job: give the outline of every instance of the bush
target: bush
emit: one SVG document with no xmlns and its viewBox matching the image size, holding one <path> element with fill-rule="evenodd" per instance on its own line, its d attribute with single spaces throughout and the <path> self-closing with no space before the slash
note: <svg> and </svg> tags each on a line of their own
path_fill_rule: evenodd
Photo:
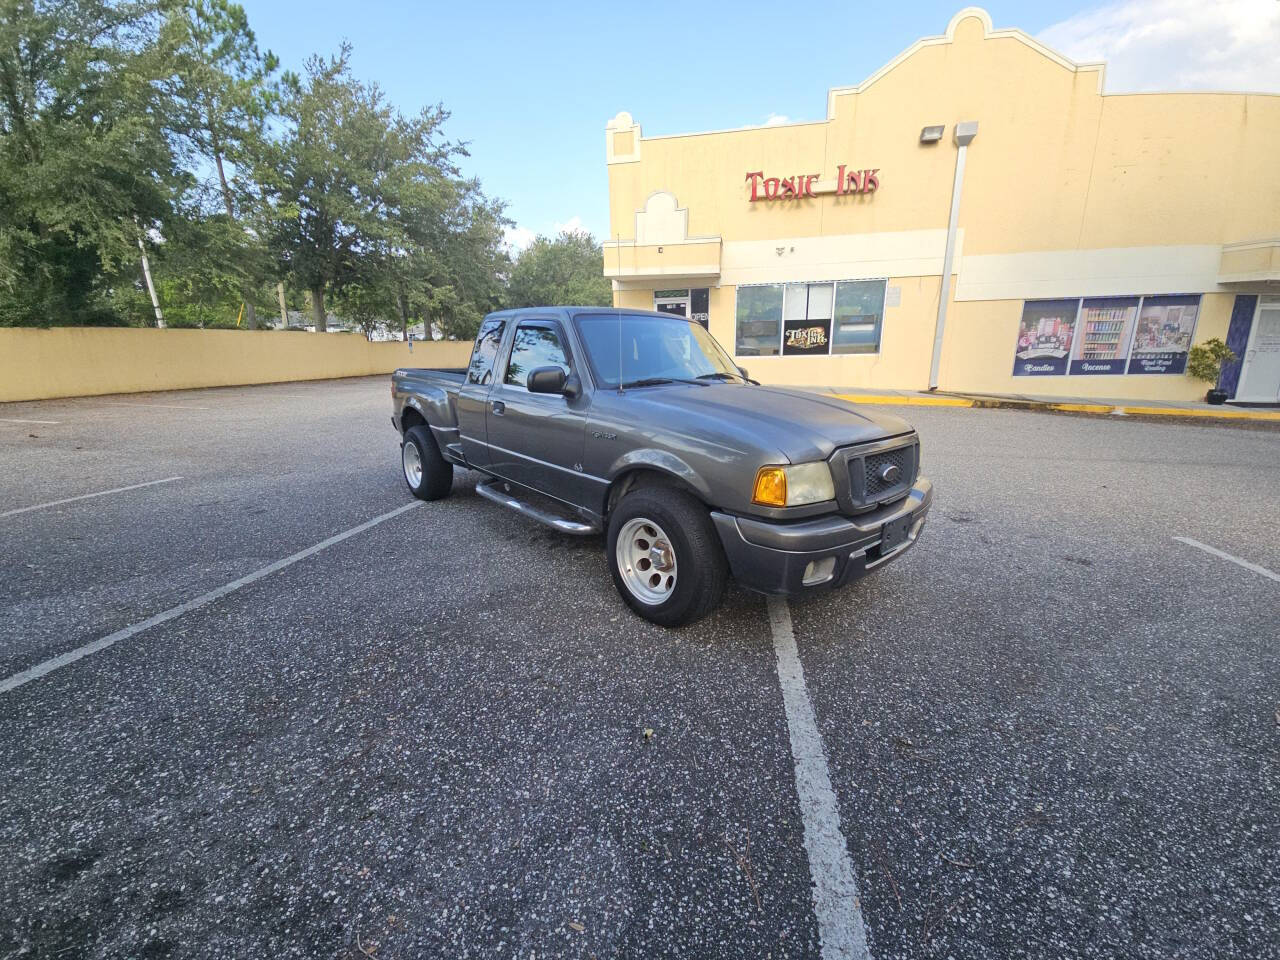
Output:
<svg viewBox="0 0 1280 960">
<path fill-rule="evenodd" d="M 1236 361 L 1236 356 L 1221 339 L 1214 338 L 1195 346 L 1189 351 L 1186 371 L 1189 376 L 1208 383 L 1216 387 L 1219 381 L 1223 365 Z"/>
</svg>

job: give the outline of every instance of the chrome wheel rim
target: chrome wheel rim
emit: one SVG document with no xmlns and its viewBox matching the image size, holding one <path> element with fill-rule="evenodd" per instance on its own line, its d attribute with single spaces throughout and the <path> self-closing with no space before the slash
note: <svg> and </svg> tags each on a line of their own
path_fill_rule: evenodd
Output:
<svg viewBox="0 0 1280 960">
<path fill-rule="evenodd" d="M 629 592 L 642 603 L 652 606 L 659 605 L 670 598 L 677 582 L 677 563 L 674 549 L 669 538 L 660 526 L 650 519 L 641 517 L 628 520 L 620 530 L 616 543 L 615 555 L 621 577 Z"/>
<path fill-rule="evenodd" d="M 402 448 L 402 460 L 404 475 L 410 487 L 415 488 L 421 485 L 423 474 L 421 457 L 415 444 L 410 441 L 405 441 Z"/>
</svg>

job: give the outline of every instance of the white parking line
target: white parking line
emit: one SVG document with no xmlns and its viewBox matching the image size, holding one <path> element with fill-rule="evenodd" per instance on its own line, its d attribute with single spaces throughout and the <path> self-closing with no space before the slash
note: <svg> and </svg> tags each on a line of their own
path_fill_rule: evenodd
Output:
<svg viewBox="0 0 1280 960">
<path fill-rule="evenodd" d="M 208 604 L 325 549 L 421 505 L 421 501 L 414 501 L 377 517 L 197 597 L 116 632 L 23 671 L 0 681 L 0 694 L 5 693 L 151 628 L 172 620 L 186 613 Z"/>
<path fill-rule="evenodd" d="M 58 425 L 62 421 L 55 421 L 28 419 L 6 418 L 0 418 L 0 422 L 8 423 L 21 424 L 48 425 Z"/>
<path fill-rule="evenodd" d="M 841 828 L 838 808 L 821 739 L 799 659 L 788 606 L 784 600 L 769 599 L 768 610 L 795 769 L 795 778 L 803 822 L 804 840 L 813 886 L 812 891 L 823 960 L 871 960 L 855 875 Z"/>
<path fill-rule="evenodd" d="M 171 482 L 183 479 L 180 475 L 172 477 L 116 488 L 81 495 L 11 510 L 0 513 L 0 518 L 7 517 L 42 509 L 106 495 L 129 491 Z"/>
<path fill-rule="evenodd" d="M 1280 583 L 1280 575 L 1266 568 L 1243 559 L 1224 552 L 1194 539 L 1185 537 L 1174 537 L 1173 539 L 1206 552 L 1210 554 L 1229 561 L 1253 572 Z"/>
</svg>

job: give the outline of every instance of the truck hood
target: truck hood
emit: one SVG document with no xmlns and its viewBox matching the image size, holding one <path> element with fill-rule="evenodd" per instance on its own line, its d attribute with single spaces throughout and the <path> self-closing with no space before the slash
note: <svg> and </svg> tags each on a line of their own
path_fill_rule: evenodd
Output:
<svg viewBox="0 0 1280 960">
<path fill-rule="evenodd" d="M 689 429 L 726 435 L 741 444 L 751 444 L 781 452 L 791 463 L 825 459 L 838 447 L 910 433 L 913 429 L 903 418 L 856 406 L 833 396 L 783 388 L 732 383 L 715 383 L 705 387 L 678 384 L 637 389 L 629 392 L 630 403 L 642 403 L 673 430 Z"/>
</svg>

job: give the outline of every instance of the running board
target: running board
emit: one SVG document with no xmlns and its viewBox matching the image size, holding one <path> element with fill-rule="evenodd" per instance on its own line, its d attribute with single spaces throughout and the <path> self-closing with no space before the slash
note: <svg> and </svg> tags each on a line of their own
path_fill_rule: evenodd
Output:
<svg viewBox="0 0 1280 960">
<path fill-rule="evenodd" d="M 484 498 L 513 510 L 538 522 L 564 533 L 583 536 L 601 533 L 599 526 L 583 522 L 563 518 L 538 508 L 529 503 L 499 489 L 498 485 L 503 481 L 490 480 L 477 483 L 476 492 Z"/>
</svg>

